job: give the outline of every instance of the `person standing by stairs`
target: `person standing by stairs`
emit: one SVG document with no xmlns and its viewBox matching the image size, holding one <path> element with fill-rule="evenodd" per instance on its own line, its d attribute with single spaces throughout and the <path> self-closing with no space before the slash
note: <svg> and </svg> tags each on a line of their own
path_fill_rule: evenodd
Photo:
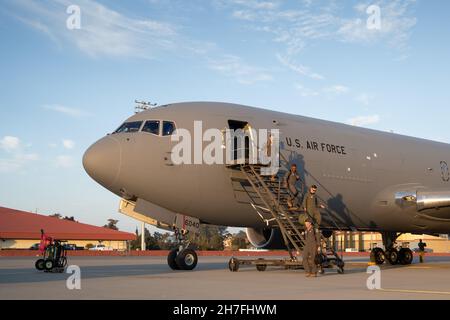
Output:
<svg viewBox="0 0 450 320">
<path fill-rule="evenodd" d="M 318 273 L 317 266 L 315 260 L 316 255 L 320 247 L 320 235 L 317 231 L 313 226 L 311 217 L 305 220 L 305 224 L 306 228 L 304 234 L 303 260 L 303 264 L 306 275 L 306 277 L 317 277 L 317 271 Z"/>
<path fill-rule="evenodd" d="M 312 219 L 313 224 L 316 229 L 320 229 L 319 228 L 321 224 L 321 214 L 318 209 L 325 209 L 325 205 L 319 204 L 318 199 L 316 194 L 317 190 L 317 186 L 316 185 L 312 185 L 309 190 L 308 194 L 304 197 L 302 205 L 302 209 L 306 214 L 306 219 L 308 218 Z"/>
</svg>

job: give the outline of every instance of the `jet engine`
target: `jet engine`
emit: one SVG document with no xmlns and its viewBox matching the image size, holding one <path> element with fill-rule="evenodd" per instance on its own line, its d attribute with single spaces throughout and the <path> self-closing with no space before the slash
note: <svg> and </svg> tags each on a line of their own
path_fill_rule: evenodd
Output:
<svg viewBox="0 0 450 320">
<path fill-rule="evenodd" d="M 262 229 L 246 228 L 246 234 L 249 241 L 255 248 L 262 249 L 286 249 L 283 239 L 282 235 L 279 229 L 267 228 Z"/>
</svg>

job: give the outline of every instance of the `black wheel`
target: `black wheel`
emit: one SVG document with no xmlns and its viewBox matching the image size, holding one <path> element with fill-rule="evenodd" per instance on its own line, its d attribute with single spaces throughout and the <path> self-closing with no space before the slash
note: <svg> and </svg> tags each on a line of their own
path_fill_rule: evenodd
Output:
<svg viewBox="0 0 450 320">
<path fill-rule="evenodd" d="M 59 268 L 60 266 L 63 270 L 67 265 L 67 258 L 63 256 L 63 257 L 60 258 L 59 263 Z"/>
<path fill-rule="evenodd" d="M 43 259 L 38 259 L 35 263 L 35 268 L 40 271 L 41 271 L 45 269 L 45 260 Z"/>
<path fill-rule="evenodd" d="M 323 254 L 317 253 L 315 256 L 314 261 L 316 265 L 321 265 L 325 263 L 326 262 L 326 258 Z"/>
<path fill-rule="evenodd" d="M 344 270 L 343 266 L 339 266 L 337 270 L 338 273 L 340 274 L 344 274 Z"/>
<path fill-rule="evenodd" d="M 257 270 L 261 272 L 263 272 L 267 269 L 267 265 L 265 264 L 257 264 L 256 267 Z"/>
<path fill-rule="evenodd" d="M 370 260 L 378 265 L 382 265 L 385 261 L 385 256 L 384 251 L 380 248 L 374 248 L 371 253 Z"/>
<path fill-rule="evenodd" d="M 413 260 L 413 251 L 408 248 L 401 248 L 399 252 L 399 257 L 398 257 L 400 264 L 404 265 L 408 265 L 412 264 Z"/>
<path fill-rule="evenodd" d="M 49 271 L 53 269 L 55 264 L 54 265 L 54 261 L 51 259 L 47 259 L 46 261 L 45 259 L 44 266 L 45 270 Z"/>
<path fill-rule="evenodd" d="M 338 261 L 337 259 L 336 266 L 339 268 L 337 269 L 342 269 L 343 272 L 345 265 L 344 261 L 339 259 Z"/>
<path fill-rule="evenodd" d="M 181 270 L 192 270 L 196 267 L 198 260 L 198 259 L 197 255 L 195 251 L 191 249 L 183 249 L 177 256 L 175 260 L 177 265 L 178 265 Z"/>
<path fill-rule="evenodd" d="M 333 231 L 329 230 L 322 230 L 322 235 L 327 239 L 331 238 L 332 234 L 333 236 Z"/>
<path fill-rule="evenodd" d="M 178 249 L 174 249 L 170 251 L 168 255 L 167 260 L 169 267 L 173 270 L 180 270 L 180 268 L 177 263 L 176 260 L 176 258 L 178 253 Z"/>
<path fill-rule="evenodd" d="M 386 258 L 391 265 L 397 265 L 399 261 L 398 262 L 399 254 L 397 250 L 398 249 L 393 248 L 389 250 L 385 253 Z"/>
<path fill-rule="evenodd" d="M 239 269 L 239 264 L 238 259 L 237 259 L 233 257 L 232 257 L 229 262 L 228 266 L 230 271 L 233 272 L 237 272 Z"/>
</svg>

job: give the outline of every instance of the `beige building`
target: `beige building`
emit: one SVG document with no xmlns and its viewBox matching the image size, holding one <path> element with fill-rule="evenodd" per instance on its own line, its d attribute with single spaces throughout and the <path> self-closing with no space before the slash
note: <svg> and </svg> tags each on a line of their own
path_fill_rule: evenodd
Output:
<svg viewBox="0 0 450 320">
<path fill-rule="evenodd" d="M 85 248 L 90 245 L 102 244 L 114 250 L 126 250 L 128 241 L 137 239 L 135 234 L 95 226 L 72 221 L 64 220 L 52 217 L 0 207 L 0 250 L 11 249 L 28 249 L 35 244 L 40 242 L 41 230 L 42 228 L 46 235 L 55 239 L 67 241 L 70 244 Z"/>
<path fill-rule="evenodd" d="M 372 232 L 337 232 L 335 236 L 337 248 L 349 251 L 362 252 L 367 252 L 376 247 L 380 247 L 383 248 L 382 238 L 380 233 Z M 438 237 L 424 235 L 402 234 L 397 240 L 397 245 L 404 247 L 408 247 L 412 250 L 416 248 L 420 239 L 427 244 L 427 248 L 433 250 L 434 253 L 450 253 L 450 241 L 447 235 Z"/>
</svg>

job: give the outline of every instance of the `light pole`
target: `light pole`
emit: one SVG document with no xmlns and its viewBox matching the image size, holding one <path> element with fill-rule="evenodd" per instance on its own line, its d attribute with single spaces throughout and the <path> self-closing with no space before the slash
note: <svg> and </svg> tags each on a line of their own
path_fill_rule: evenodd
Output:
<svg viewBox="0 0 450 320">
<path fill-rule="evenodd" d="M 143 221 L 141 224 L 141 251 L 145 251 L 146 250 L 145 237 L 145 224 Z"/>
</svg>

